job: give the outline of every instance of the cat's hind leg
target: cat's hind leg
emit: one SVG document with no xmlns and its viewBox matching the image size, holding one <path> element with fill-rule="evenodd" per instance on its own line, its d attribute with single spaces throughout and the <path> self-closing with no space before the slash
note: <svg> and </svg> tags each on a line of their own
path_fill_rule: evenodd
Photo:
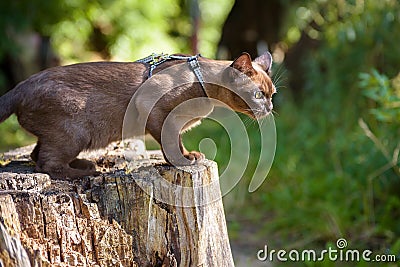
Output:
<svg viewBox="0 0 400 267">
<path fill-rule="evenodd" d="M 31 159 L 35 162 L 37 162 L 40 149 L 40 142 L 39 139 L 36 145 L 30 155 Z"/>
<path fill-rule="evenodd" d="M 96 171 L 96 168 L 94 163 L 88 160 L 82 159 L 75 158 L 77 159 L 72 160 L 69 164 L 70 167 L 75 169 L 86 170 L 91 170 Z"/>
<path fill-rule="evenodd" d="M 48 173 L 53 179 L 72 180 L 83 177 L 97 174 L 94 164 L 86 160 L 76 159 L 76 156 L 85 148 L 82 141 L 70 140 L 70 142 L 60 142 L 60 137 L 52 139 L 41 140 L 40 145 L 37 152 L 36 171 Z"/>
</svg>

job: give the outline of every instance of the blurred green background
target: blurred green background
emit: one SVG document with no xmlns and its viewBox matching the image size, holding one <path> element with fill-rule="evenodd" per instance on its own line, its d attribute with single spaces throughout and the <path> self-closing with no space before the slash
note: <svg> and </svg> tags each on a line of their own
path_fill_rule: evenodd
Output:
<svg viewBox="0 0 400 267">
<path fill-rule="evenodd" d="M 278 140 L 275 161 L 263 186 L 254 193 L 248 193 L 247 188 L 259 151 L 254 150 L 244 178 L 225 199 L 229 231 L 234 251 L 249 252 L 248 266 L 253 266 L 250 259 L 266 244 L 271 248 L 300 249 L 333 247 L 339 237 L 347 238 L 350 248 L 370 249 L 377 253 L 400 255 L 400 3 L 396 0 L 317 0 L 270 0 L 159 0 L 155 1 L 119 0 L 86 1 L 82 0 L 20 0 L 0 2 L 0 95 L 31 74 L 48 67 L 78 62 L 99 60 L 132 61 L 154 53 L 201 53 L 205 57 L 233 59 L 245 50 L 254 57 L 268 47 L 274 56 L 273 78 L 278 90 L 274 102 L 276 109 L 275 119 Z M 201 126 L 185 135 L 185 145 L 196 150 L 200 139 L 207 137 L 214 139 L 218 150 L 215 158 L 221 170 L 226 167 L 230 151 L 222 127 L 207 119 Z M 12 117 L 0 125 L 0 151 L 32 143 L 35 139 L 19 128 L 16 118 Z M 344 263 L 322 262 L 317 263 L 305 262 L 294 266 L 344 266 Z M 261 142 L 253 133 L 254 125 L 246 123 L 253 147 Z M 376 266 L 376 264 L 353 263 L 347 266 Z"/>
</svg>

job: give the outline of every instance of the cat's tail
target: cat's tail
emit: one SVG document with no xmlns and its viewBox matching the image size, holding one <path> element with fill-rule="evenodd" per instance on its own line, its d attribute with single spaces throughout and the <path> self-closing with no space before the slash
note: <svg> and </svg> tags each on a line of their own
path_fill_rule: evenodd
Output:
<svg viewBox="0 0 400 267">
<path fill-rule="evenodd" d="M 0 97 L 0 123 L 7 119 L 10 116 L 15 112 L 16 100 L 15 93 L 14 95 L 14 90 L 12 90 Z"/>
</svg>

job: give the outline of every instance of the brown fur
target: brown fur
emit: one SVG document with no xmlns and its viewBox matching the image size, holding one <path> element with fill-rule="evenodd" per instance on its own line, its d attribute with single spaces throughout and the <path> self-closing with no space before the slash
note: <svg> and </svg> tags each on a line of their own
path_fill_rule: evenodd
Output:
<svg viewBox="0 0 400 267">
<path fill-rule="evenodd" d="M 36 170 L 48 173 L 54 178 L 63 179 L 67 178 L 72 179 L 88 175 L 92 175 L 96 172 L 94 164 L 89 161 L 75 158 L 83 150 L 100 148 L 122 138 L 122 129 L 125 112 L 132 97 L 141 85 L 147 80 L 148 68 L 147 64 L 137 63 L 98 62 L 94 63 L 84 63 L 52 68 L 36 74 L 19 84 L 12 90 L 0 98 L 0 122 L 15 112 L 22 127 L 39 138 L 31 156 L 36 163 Z M 146 123 L 146 132 L 150 133 L 161 145 L 167 161 L 176 164 L 182 163 L 181 158 L 175 154 L 182 155 L 192 163 L 204 157 L 197 151 L 187 152 L 181 141 L 181 132 L 198 123 L 209 111 L 202 115 L 200 110 L 193 109 L 190 119 L 170 123 L 169 135 L 176 138 L 177 145 L 163 145 L 161 129 L 169 113 L 178 105 L 193 98 L 205 96 L 198 84 L 193 83 L 168 91 L 168 80 L 175 77 L 159 78 L 157 73 L 182 61 L 172 60 L 164 63 L 155 70 L 152 78 L 159 91 L 164 94 L 151 111 Z M 275 88 L 266 72 L 270 65 L 256 61 L 252 63 L 248 54 L 244 53 L 233 62 L 212 60 L 201 58 L 201 65 L 209 63 L 222 67 L 224 71 L 216 75 L 222 80 L 226 80 L 230 83 L 235 83 L 239 76 L 231 70 L 235 69 L 245 74 L 265 93 L 266 99 L 255 108 L 251 108 L 235 93 L 222 86 L 211 84 L 206 85 L 208 97 L 220 100 L 233 109 L 253 117 L 260 117 L 269 114 L 272 108 L 271 98 Z M 205 72 L 213 72 L 211 68 L 201 68 Z M 138 105 L 139 112 L 147 107 Z M 190 74 L 182 74 L 183 78 Z"/>
</svg>

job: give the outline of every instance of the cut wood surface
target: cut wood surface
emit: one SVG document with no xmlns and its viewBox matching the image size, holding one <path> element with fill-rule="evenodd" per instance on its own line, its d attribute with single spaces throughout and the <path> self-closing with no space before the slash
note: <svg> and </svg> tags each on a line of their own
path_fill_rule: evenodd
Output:
<svg viewBox="0 0 400 267">
<path fill-rule="evenodd" d="M 72 182 L 52 180 L 48 175 L 34 172 L 34 165 L 29 158 L 32 147 L 21 148 L 4 154 L 0 158 L 0 266 L 141 266 L 234 266 L 233 262 L 219 186 L 217 166 L 214 162 L 206 160 L 202 164 L 177 168 L 166 165 L 159 152 L 150 153 L 150 159 L 126 160 L 122 148 L 115 143 L 106 149 L 82 154 L 81 157 L 95 161 L 103 174 L 95 177 L 88 177 Z"/>
</svg>

